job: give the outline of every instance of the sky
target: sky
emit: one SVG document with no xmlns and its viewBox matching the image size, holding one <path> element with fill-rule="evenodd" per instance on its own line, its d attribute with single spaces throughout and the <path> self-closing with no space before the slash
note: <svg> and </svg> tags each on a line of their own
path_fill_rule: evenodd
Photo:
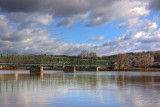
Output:
<svg viewBox="0 0 160 107">
<path fill-rule="evenodd" d="M 7 53 L 32 54 L 38 54 L 61 55 L 71 55 L 69 56 L 78 55 L 82 50 L 87 50 L 90 52 L 96 52 L 98 56 L 106 56 L 115 54 L 132 52 L 153 51 L 160 50 L 160 0 L 95 0 L 0 0 L 0 52 Z"/>
</svg>

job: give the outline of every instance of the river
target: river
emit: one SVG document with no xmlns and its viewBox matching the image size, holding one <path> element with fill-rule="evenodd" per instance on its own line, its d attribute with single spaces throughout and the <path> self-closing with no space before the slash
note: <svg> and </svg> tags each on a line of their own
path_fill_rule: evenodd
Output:
<svg viewBox="0 0 160 107">
<path fill-rule="evenodd" d="M 61 71 L 46 71 L 42 74 L 30 74 L 29 71 L 6 71 L 0 70 L 0 107 L 160 107 L 160 72 L 101 72 L 83 72 L 69 73 L 65 73 Z"/>
</svg>

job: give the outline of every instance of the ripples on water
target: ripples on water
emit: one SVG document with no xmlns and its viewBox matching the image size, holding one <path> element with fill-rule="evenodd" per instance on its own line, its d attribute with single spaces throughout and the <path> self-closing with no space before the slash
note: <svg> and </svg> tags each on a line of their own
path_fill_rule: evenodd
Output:
<svg viewBox="0 0 160 107">
<path fill-rule="evenodd" d="M 69 73 L 65 73 L 58 71 L 44 71 L 44 74 L 40 74 L 36 75 L 34 74 L 30 74 L 29 71 L 0 71 L 0 107 L 160 107 L 160 73 L 158 72 L 98 72 L 100 73 L 92 72 L 85 72 Z"/>
</svg>

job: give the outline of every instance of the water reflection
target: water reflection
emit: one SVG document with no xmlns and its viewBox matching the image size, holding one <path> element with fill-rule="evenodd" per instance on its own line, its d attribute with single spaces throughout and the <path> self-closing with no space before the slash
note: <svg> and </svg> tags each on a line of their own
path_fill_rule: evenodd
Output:
<svg viewBox="0 0 160 107">
<path fill-rule="evenodd" d="M 48 107 L 52 106 L 56 107 L 63 106 L 67 106 L 71 107 L 78 106 L 83 107 L 81 106 L 106 107 L 106 106 L 113 107 L 159 107 L 160 105 L 160 73 L 152 73 L 136 72 L 138 73 L 132 72 L 102 72 L 96 73 L 98 72 L 82 72 L 74 73 L 52 72 L 50 71 L 43 74 L 32 74 L 24 72 L 18 72 L 2 73 L 1 71 L 0 78 L 0 104 L 5 107 L 18 107 L 24 106 L 28 107 L 29 106 Z"/>
</svg>

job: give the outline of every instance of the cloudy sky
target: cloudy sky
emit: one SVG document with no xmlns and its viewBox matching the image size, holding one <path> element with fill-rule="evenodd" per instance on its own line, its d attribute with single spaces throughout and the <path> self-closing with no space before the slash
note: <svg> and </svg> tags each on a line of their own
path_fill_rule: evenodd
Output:
<svg viewBox="0 0 160 107">
<path fill-rule="evenodd" d="M 160 9 L 160 0 L 95 0 L 0 0 L 0 52 L 16 53 L 25 54 L 48 54 L 71 55 L 76 55 L 83 50 L 87 50 L 91 52 L 96 52 L 100 56 L 107 55 L 111 55 L 121 53 L 143 51 L 151 51 L 160 50 Z"/>
</svg>

